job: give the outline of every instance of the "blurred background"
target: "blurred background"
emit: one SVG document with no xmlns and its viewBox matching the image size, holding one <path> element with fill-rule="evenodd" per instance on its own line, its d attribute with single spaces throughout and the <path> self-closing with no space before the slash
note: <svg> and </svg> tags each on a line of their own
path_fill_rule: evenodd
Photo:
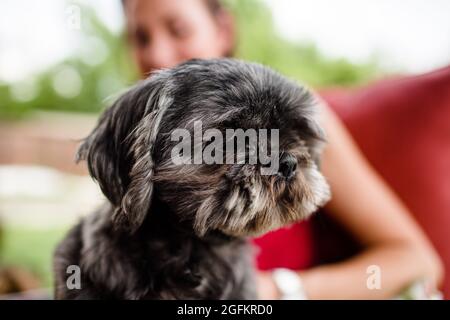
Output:
<svg viewBox="0 0 450 320">
<path fill-rule="evenodd" d="M 84 164 L 74 165 L 73 158 L 78 142 L 92 129 L 101 110 L 110 103 L 119 92 L 137 80 L 137 73 L 126 46 L 123 11 L 120 0 L 71 1 L 49 0 L 1 0 L 0 8 L 0 293 L 12 293 L 20 290 L 51 289 L 51 256 L 55 245 L 74 222 L 82 215 L 90 212 L 103 198 L 97 187 L 88 176 Z M 321 91 L 336 88 L 352 90 L 386 78 L 421 74 L 450 65 L 450 0 L 378 0 L 316 0 L 312 1 L 264 0 L 229 0 L 225 2 L 236 18 L 238 34 L 237 57 L 266 64 Z"/>
</svg>

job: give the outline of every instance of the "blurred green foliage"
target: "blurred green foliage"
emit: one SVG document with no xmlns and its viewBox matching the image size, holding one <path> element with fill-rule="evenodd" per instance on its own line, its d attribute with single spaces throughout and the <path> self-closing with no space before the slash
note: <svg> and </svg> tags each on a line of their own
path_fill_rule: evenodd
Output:
<svg viewBox="0 0 450 320">
<path fill-rule="evenodd" d="M 114 33 L 103 24 L 90 7 L 81 6 L 82 10 L 81 42 L 85 43 L 87 51 L 74 53 L 71 57 L 51 67 L 33 80 L 38 92 L 35 98 L 28 101 L 21 101 L 12 94 L 14 87 L 20 87 L 21 83 L 0 85 L 0 117 L 13 118 L 27 114 L 30 110 L 50 110 L 84 112 L 97 112 L 104 107 L 105 101 L 108 97 L 134 82 L 137 74 L 126 46 L 124 37 Z M 62 79 L 57 78 L 60 71 L 75 70 L 82 82 L 80 93 L 73 97 L 69 97 L 59 94 L 55 88 L 55 81 L 63 82 L 71 79 L 63 79 L 66 73 L 62 73 Z M 94 64 L 89 61 L 90 56 L 107 55 L 100 63 Z M 96 47 L 102 51 L 95 52 Z"/>
<path fill-rule="evenodd" d="M 23 228 L 9 227 L 4 229 L 2 236 L 2 246 L 0 252 L 0 267 L 9 265 L 20 266 L 26 266 L 26 269 L 38 277 L 42 282 L 42 287 L 51 287 L 53 282 L 52 277 L 52 256 L 57 244 L 64 236 L 67 232 L 67 228 L 49 229 L 29 229 Z"/>
<path fill-rule="evenodd" d="M 137 78 L 123 35 L 113 33 L 107 28 L 89 7 L 82 7 L 83 20 L 81 41 L 85 40 L 85 47 L 89 48 L 91 39 L 101 43 L 107 58 L 97 64 L 88 64 L 78 52 L 66 60 L 55 65 L 36 77 L 33 84 L 37 93 L 32 99 L 17 99 L 15 92 L 22 92 L 26 84 L 0 84 L 0 117 L 14 117 L 25 115 L 32 110 L 48 110 L 90 112 L 97 112 L 104 107 L 106 98 L 134 82 Z M 259 0 L 225 1 L 234 14 L 237 22 L 238 38 L 236 57 L 259 62 L 272 67 L 284 74 L 316 87 L 343 85 L 347 86 L 363 83 L 373 78 L 380 71 L 375 63 L 353 64 L 343 59 L 327 59 L 311 44 L 292 43 L 280 37 L 275 31 L 270 10 Z M 67 81 L 67 86 L 71 83 L 67 78 L 67 70 L 74 72 L 81 81 L 81 89 L 76 96 L 61 95 L 55 87 L 55 82 Z M 94 45 L 91 49 L 96 50 Z"/>
<path fill-rule="evenodd" d="M 283 74 L 299 80 L 315 87 L 340 86 L 349 86 L 364 83 L 372 79 L 379 74 L 380 69 L 375 62 L 363 64 L 354 64 L 344 59 L 335 59 L 325 58 L 316 48 L 313 44 L 292 43 L 279 36 L 276 32 L 270 10 L 258 0 L 233 1 L 229 0 L 228 4 L 235 16 L 237 22 L 238 36 L 237 56 L 246 59 L 270 66 Z"/>
</svg>

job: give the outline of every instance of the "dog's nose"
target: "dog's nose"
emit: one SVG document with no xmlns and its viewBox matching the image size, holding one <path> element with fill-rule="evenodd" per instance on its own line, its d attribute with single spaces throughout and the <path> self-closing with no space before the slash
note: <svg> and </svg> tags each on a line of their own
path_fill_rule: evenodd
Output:
<svg viewBox="0 0 450 320">
<path fill-rule="evenodd" d="M 295 174 L 295 171 L 297 167 L 297 158 L 292 155 L 287 153 L 283 153 L 280 159 L 279 168 L 279 174 L 285 178 L 288 179 L 292 178 Z"/>
</svg>

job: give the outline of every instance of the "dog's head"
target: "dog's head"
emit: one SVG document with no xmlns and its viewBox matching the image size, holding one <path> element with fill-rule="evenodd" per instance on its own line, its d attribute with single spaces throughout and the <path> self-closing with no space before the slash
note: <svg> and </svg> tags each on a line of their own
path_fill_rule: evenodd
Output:
<svg viewBox="0 0 450 320">
<path fill-rule="evenodd" d="M 171 69 L 158 72 L 125 93 L 102 115 L 96 128 L 80 147 L 78 158 L 87 160 L 91 175 L 97 180 L 103 192 L 116 209 L 114 219 L 117 225 L 136 231 L 151 212 L 152 199 L 156 197 L 170 208 L 180 221 L 191 223 L 194 230 L 200 236 L 214 229 L 235 236 L 260 234 L 307 217 L 329 199 L 329 188 L 318 168 L 323 135 L 315 117 L 315 101 L 310 92 L 263 66 L 230 59 L 214 60 L 193 60 Z"/>
</svg>

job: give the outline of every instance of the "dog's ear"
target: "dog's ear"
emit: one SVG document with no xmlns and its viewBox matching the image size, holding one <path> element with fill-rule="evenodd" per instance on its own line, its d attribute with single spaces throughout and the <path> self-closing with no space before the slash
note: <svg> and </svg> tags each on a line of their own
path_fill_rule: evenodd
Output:
<svg viewBox="0 0 450 320">
<path fill-rule="evenodd" d="M 130 149 L 133 154 L 133 165 L 130 172 L 130 182 L 126 192 L 123 197 L 121 205 L 121 210 L 116 210 L 114 220 L 117 224 L 126 228 L 133 232 L 139 228 L 144 220 L 150 208 L 153 192 L 153 176 L 155 167 L 153 151 L 162 118 L 167 108 L 171 105 L 172 101 L 167 83 L 157 88 L 148 98 L 148 102 L 145 115 L 139 122 L 131 137 L 132 144 Z"/>
<path fill-rule="evenodd" d="M 91 175 L 99 184 L 102 191 L 115 208 L 113 220 L 116 227 L 132 232 L 136 231 L 144 220 L 150 208 L 153 191 L 153 174 L 154 170 L 153 149 L 162 115 L 170 103 L 165 88 L 166 80 L 163 73 L 155 75 L 139 84 L 124 94 L 108 109 L 102 115 L 97 126 L 80 147 L 77 156 L 77 160 L 87 160 L 89 171 Z"/>
<path fill-rule="evenodd" d="M 115 206 L 119 206 L 129 179 L 127 173 L 127 165 L 131 159 L 127 156 L 126 138 L 129 132 L 133 127 L 135 122 L 132 116 L 132 112 L 138 112 L 138 110 L 134 111 L 125 95 L 121 97 L 101 115 L 96 127 L 83 142 L 79 148 L 76 157 L 76 162 L 86 160 L 90 174 L 98 183 L 102 191 L 109 201 Z"/>
</svg>

